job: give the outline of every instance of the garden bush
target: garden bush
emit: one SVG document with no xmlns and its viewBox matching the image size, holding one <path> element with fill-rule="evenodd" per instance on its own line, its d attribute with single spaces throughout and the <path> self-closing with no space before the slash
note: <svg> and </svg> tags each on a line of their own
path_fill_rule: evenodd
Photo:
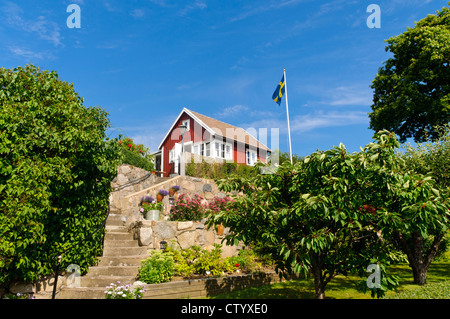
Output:
<svg viewBox="0 0 450 319">
<path fill-rule="evenodd" d="M 135 144 L 132 138 L 119 136 L 118 144 L 120 145 L 122 154 L 123 154 L 123 159 L 122 163 L 132 165 L 150 172 L 154 170 L 154 164 L 152 160 L 152 156 L 149 153 L 149 149 L 144 146 L 145 145 L 139 144 Z"/>
<path fill-rule="evenodd" d="M 150 257 L 143 261 L 142 260 L 141 266 L 139 269 L 138 279 L 148 284 L 153 284 L 158 283 L 167 282 L 171 280 L 174 274 L 174 261 L 173 254 L 169 252 L 153 251 Z"/>
<path fill-rule="evenodd" d="M 111 188 L 110 182 L 116 176 L 121 157 L 117 140 L 108 140 L 105 133 L 110 125 L 107 112 L 97 107 L 84 107 L 82 98 L 75 92 L 72 84 L 60 80 L 56 72 L 43 71 L 32 65 L 11 69 L 0 68 L 0 285 L 7 287 L 14 281 L 33 281 L 53 273 L 58 254 L 78 243 L 77 248 L 66 251 L 62 256 L 61 269 L 66 268 L 70 264 L 78 264 L 84 274 L 97 260 L 97 256 L 101 256 L 104 230 L 89 235 L 102 226 L 107 213 Z"/>
</svg>

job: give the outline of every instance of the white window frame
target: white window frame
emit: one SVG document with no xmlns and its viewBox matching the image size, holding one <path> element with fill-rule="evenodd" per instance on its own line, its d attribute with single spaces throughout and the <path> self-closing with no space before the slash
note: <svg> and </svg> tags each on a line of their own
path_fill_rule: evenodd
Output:
<svg viewBox="0 0 450 319">
<path fill-rule="evenodd" d="M 231 143 L 224 142 L 220 140 L 214 140 L 212 141 L 213 147 L 213 155 L 212 157 L 220 159 L 229 160 L 233 160 L 233 144 Z"/>
<path fill-rule="evenodd" d="M 186 131 L 189 131 L 190 129 L 190 121 L 188 118 L 187 120 L 183 120 L 182 123 L 182 125 L 186 126 Z"/>
<path fill-rule="evenodd" d="M 246 164 L 250 166 L 254 166 L 256 164 L 257 160 L 257 154 L 256 150 L 250 149 L 251 148 L 246 148 Z"/>
</svg>

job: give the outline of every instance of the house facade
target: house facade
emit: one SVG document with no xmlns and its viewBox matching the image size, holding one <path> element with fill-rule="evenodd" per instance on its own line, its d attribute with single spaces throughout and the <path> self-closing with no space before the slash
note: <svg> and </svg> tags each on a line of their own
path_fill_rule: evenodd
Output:
<svg viewBox="0 0 450 319">
<path fill-rule="evenodd" d="M 225 123 L 185 108 L 184 107 L 161 142 L 155 155 L 157 170 L 161 171 L 162 176 L 165 177 L 180 173 L 180 168 L 181 156 L 185 153 L 196 154 L 193 158 L 197 159 L 211 160 L 219 162 L 233 162 L 246 165 L 255 165 L 257 161 L 266 162 L 271 152 L 269 148 L 259 141 L 245 130 L 241 128 Z M 186 130 L 180 129 L 181 125 L 185 126 Z"/>
</svg>

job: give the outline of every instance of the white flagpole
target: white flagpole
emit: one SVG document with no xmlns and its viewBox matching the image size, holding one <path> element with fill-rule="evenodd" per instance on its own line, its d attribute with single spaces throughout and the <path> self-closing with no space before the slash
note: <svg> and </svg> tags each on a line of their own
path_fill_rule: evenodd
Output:
<svg viewBox="0 0 450 319">
<path fill-rule="evenodd" d="M 286 102 L 287 122 L 288 126 L 289 146 L 290 150 L 290 157 L 291 165 L 293 165 L 292 150 L 291 142 L 290 125 L 289 116 L 288 103 L 287 84 L 286 72 L 284 68 L 285 89 L 286 101 Z"/>
</svg>

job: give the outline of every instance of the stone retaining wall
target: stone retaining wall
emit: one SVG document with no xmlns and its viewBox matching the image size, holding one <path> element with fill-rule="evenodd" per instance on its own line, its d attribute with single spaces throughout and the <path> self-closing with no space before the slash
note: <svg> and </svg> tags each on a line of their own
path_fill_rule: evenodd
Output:
<svg viewBox="0 0 450 319">
<path fill-rule="evenodd" d="M 151 221 L 143 220 L 138 222 L 130 227 L 136 240 L 138 240 L 139 245 L 147 247 L 149 250 L 160 249 L 160 244 L 163 240 L 169 245 L 176 249 L 186 249 L 194 245 L 210 250 L 216 244 L 222 245 L 222 256 L 227 257 L 236 255 L 241 246 L 229 246 L 221 242 L 230 229 L 225 228 L 222 235 L 217 234 L 216 229 L 208 229 L 203 222 L 199 222 L 187 221 L 183 222 L 169 221 Z"/>
<path fill-rule="evenodd" d="M 168 299 L 191 298 L 198 298 L 211 296 L 251 287 L 255 287 L 285 281 L 285 279 L 280 279 L 278 275 L 274 272 L 272 273 L 263 273 L 243 275 L 223 277 L 214 278 L 198 279 L 182 281 L 177 281 L 159 284 L 145 285 L 143 299 Z"/>
</svg>

